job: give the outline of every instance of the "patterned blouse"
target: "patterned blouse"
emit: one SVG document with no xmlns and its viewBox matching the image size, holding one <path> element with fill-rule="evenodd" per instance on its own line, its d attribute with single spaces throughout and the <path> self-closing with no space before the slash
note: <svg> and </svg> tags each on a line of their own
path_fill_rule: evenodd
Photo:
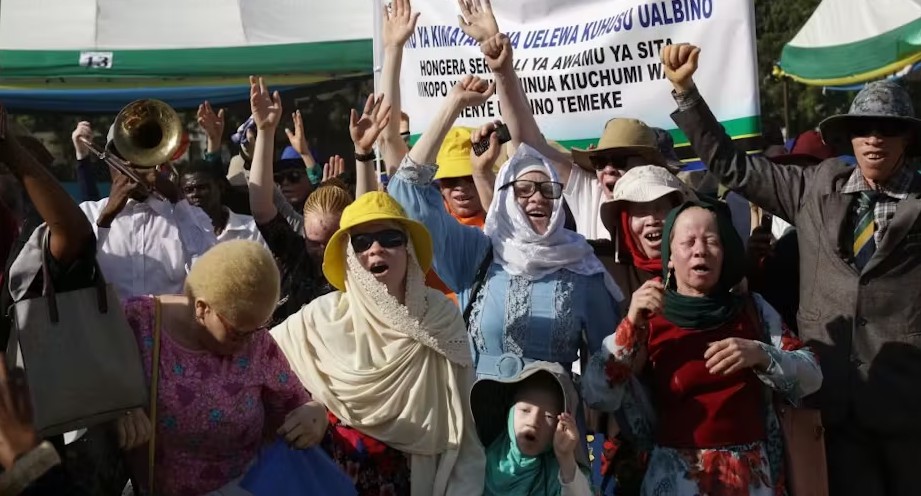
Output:
<svg viewBox="0 0 921 496">
<path fill-rule="evenodd" d="M 503 355 L 560 363 L 567 371 L 577 359 L 583 345 L 591 354 L 600 349 L 602 340 L 615 329 L 619 318 L 618 306 L 604 284 L 603 273 L 587 276 L 561 270 L 536 280 L 509 274 L 499 263 L 490 263 L 483 285 L 472 305 L 468 329 L 478 376 L 495 375 L 498 368 L 505 369 L 498 359 Z M 446 211 L 440 194 L 431 184 L 436 168 L 432 166 L 415 164 L 407 156 L 388 186 L 388 191 L 404 208 L 410 217 L 423 223 L 431 233 L 434 245 L 434 270 L 450 289 L 456 291 L 461 309 L 465 309 L 470 301 L 478 269 L 492 249 L 491 239 L 478 228 L 461 225 Z"/>
<path fill-rule="evenodd" d="M 204 351 L 194 351 L 183 348 L 161 328 L 160 369 L 158 391 L 158 408 L 155 487 L 158 493 L 176 496 L 194 496 L 216 490 L 242 475 L 247 467 L 255 458 L 264 440 L 264 433 L 274 433 L 290 411 L 308 402 L 310 398 L 274 341 L 264 330 L 257 333 L 247 347 L 231 356 L 220 356 Z M 136 297 L 125 302 L 126 317 L 137 338 L 148 381 L 151 373 L 155 301 L 153 297 Z"/>
</svg>

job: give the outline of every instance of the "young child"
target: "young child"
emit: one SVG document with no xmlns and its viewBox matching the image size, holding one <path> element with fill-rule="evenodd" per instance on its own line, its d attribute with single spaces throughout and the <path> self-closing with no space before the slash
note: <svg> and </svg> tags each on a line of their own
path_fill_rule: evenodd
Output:
<svg viewBox="0 0 921 496">
<path fill-rule="evenodd" d="M 586 472 L 588 464 L 584 446 L 580 442 L 580 434 L 572 413 L 578 405 L 578 396 L 568 375 L 560 365 L 546 362 L 534 362 L 525 366 L 517 376 L 506 379 L 482 379 L 474 385 L 471 395 L 471 403 L 480 439 L 486 449 L 486 477 L 484 496 L 590 496 L 591 492 Z"/>
</svg>

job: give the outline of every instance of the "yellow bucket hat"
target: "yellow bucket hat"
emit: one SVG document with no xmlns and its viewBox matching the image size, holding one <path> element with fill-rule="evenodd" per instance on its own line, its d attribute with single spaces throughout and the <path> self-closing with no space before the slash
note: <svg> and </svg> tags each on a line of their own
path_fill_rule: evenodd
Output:
<svg viewBox="0 0 921 496">
<path fill-rule="evenodd" d="M 366 193 L 344 209 L 341 217 L 339 230 L 331 237 L 324 254 L 323 271 L 328 282 L 341 291 L 345 291 L 346 269 L 346 244 L 349 238 L 349 230 L 359 225 L 375 221 L 395 221 L 405 229 L 413 245 L 417 260 L 423 272 L 427 273 L 431 267 L 433 255 L 433 248 L 431 236 L 424 225 L 408 218 L 403 208 L 388 193 L 375 191 Z"/>
<path fill-rule="evenodd" d="M 474 129 L 463 127 L 455 127 L 450 129 L 442 144 L 437 156 L 436 162 L 439 166 L 434 179 L 455 178 L 473 176 L 472 162 L 470 157 L 472 150 L 471 135 Z"/>
</svg>

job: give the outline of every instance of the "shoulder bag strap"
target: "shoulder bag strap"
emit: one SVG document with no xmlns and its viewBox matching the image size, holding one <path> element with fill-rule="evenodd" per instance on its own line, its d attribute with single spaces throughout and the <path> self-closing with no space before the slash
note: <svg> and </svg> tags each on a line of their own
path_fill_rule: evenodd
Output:
<svg viewBox="0 0 921 496">
<path fill-rule="evenodd" d="M 150 409 L 151 435 L 148 448 L 148 495 L 154 496 L 154 479 L 157 421 L 157 417 L 159 366 L 159 359 L 161 344 L 161 304 L 159 298 L 155 296 L 154 303 L 153 353 L 152 351 L 150 390 Z"/>
<path fill-rule="evenodd" d="M 478 268 L 468 301 L 463 313 L 463 319 L 467 327 L 469 327 L 469 320 L 472 312 L 473 306 L 476 301 L 483 286 L 493 259 L 493 249 L 490 247 L 486 255 Z"/>
</svg>

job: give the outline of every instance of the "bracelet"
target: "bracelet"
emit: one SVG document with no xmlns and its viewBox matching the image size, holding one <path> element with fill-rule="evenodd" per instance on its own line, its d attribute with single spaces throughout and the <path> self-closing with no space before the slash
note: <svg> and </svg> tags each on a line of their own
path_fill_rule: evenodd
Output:
<svg viewBox="0 0 921 496">
<path fill-rule="evenodd" d="M 364 154 L 355 153 L 355 160 L 358 162 L 366 162 L 373 161 L 376 157 L 375 151 L 373 149 L 369 152 Z"/>
</svg>

